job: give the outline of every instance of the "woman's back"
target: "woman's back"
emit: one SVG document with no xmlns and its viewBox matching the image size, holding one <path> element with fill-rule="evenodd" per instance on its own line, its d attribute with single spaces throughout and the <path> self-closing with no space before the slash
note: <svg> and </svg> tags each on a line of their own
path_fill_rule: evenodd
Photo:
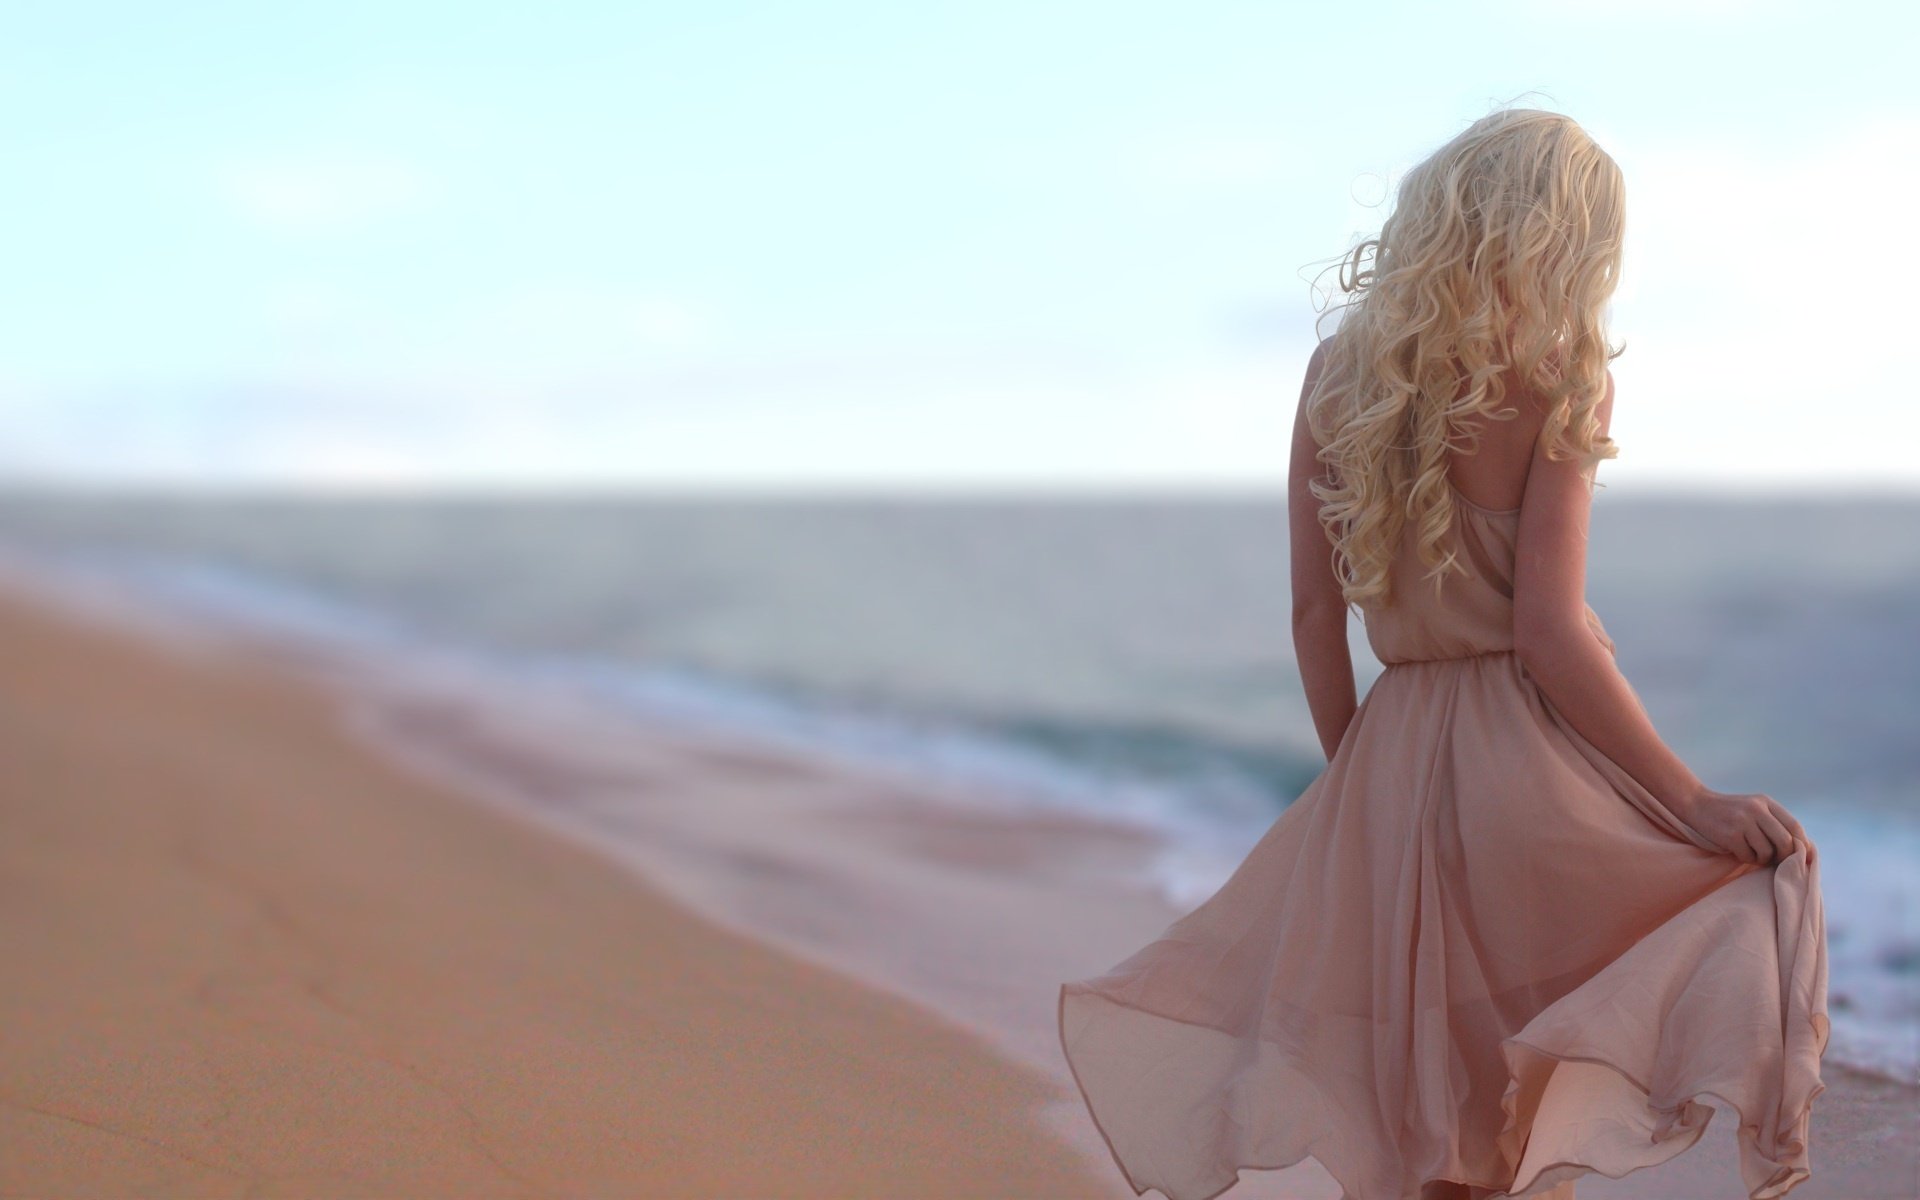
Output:
<svg viewBox="0 0 1920 1200">
<path fill-rule="evenodd" d="M 1441 660 L 1514 650 L 1513 580 L 1519 510 L 1497 511 L 1483 508 L 1455 493 L 1456 520 L 1451 544 L 1472 574 L 1451 574 L 1440 583 L 1437 595 L 1434 586 L 1421 580 L 1414 528 L 1410 523 L 1403 533 L 1400 553 L 1392 568 L 1395 597 L 1391 604 L 1367 608 L 1363 615 L 1370 648 L 1382 664 Z"/>
<path fill-rule="evenodd" d="M 1436 589 L 1424 579 L 1412 522 L 1403 529 L 1398 557 L 1392 567 L 1394 602 L 1363 610 L 1370 648 L 1381 663 L 1434 660 L 1514 650 L 1515 571 L 1526 478 L 1544 418 L 1538 404 L 1512 404 L 1519 414 L 1514 420 L 1480 422 L 1479 451 L 1449 453 L 1448 481 L 1455 514 L 1451 544 L 1471 574 L 1449 574 Z M 1614 645 L 1591 607 L 1586 608 L 1587 625 L 1610 651 Z M 1473 495 L 1510 497 L 1509 503 L 1492 504 L 1473 499 Z"/>
<path fill-rule="evenodd" d="M 1509 420 L 1493 420 L 1476 413 L 1461 419 L 1459 426 L 1475 450 L 1448 452 L 1448 476 L 1456 494 L 1482 510 L 1507 511 L 1521 508 L 1534 451 L 1546 422 L 1546 410 L 1538 398 L 1523 393 L 1514 396 L 1517 385 L 1509 381 L 1506 407 L 1516 414 Z"/>
</svg>

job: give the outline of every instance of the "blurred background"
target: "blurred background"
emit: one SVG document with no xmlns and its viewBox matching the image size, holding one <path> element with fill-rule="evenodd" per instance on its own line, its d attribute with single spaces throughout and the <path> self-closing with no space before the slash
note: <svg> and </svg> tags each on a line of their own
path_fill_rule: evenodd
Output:
<svg viewBox="0 0 1920 1200">
<path fill-rule="evenodd" d="M 1325 267 L 1380 224 L 1402 172 L 1493 107 L 1520 103 L 1573 114 L 1625 169 L 1630 198 L 1628 266 L 1613 312 L 1620 397 L 1594 525 L 1590 595 L 1664 735 L 1712 786 L 1770 792 L 1801 816 L 1827 856 L 1837 1053 L 1909 1078 L 1920 1061 L 1920 955 L 1913 865 L 1920 860 L 1920 473 L 1911 332 L 1920 253 L 1896 222 L 1920 181 L 1920 103 L 1907 62 L 1920 30 L 1908 8 L 1725 0 L 1314 6 L 1284 4 L 379 4 L 12 5 L 0 47 L 8 215 L 0 230 L 0 541 L 15 572 L 62 572 L 118 594 L 301 636 L 459 649 L 513 669 L 568 672 L 610 703 L 890 762 L 1154 824 L 1173 840 L 1152 881 L 1181 903 L 1201 898 L 1323 765 L 1292 662 L 1286 588 L 1285 463 Z"/>
</svg>

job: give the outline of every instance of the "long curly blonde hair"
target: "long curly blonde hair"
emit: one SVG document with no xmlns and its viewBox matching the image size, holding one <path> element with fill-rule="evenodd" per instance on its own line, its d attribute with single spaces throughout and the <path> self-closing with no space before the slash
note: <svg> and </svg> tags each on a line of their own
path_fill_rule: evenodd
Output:
<svg viewBox="0 0 1920 1200">
<path fill-rule="evenodd" d="M 1464 422 L 1476 414 L 1495 420 L 1514 419 L 1520 412 L 1499 407 L 1511 389 L 1536 398 L 1549 414 L 1539 439 L 1555 461 L 1577 457 L 1588 475 L 1619 449 L 1601 434 L 1596 410 L 1606 397 L 1608 363 L 1622 353 L 1607 344 L 1603 309 L 1617 286 L 1623 252 L 1625 193 L 1621 171 L 1574 120 L 1558 113 L 1510 108 L 1482 118 L 1405 175 L 1379 236 L 1362 241 L 1338 261 L 1340 290 L 1351 298 L 1334 310 L 1343 313 L 1337 334 L 1323 345 L 1323 367 L 1307 402 L 1307 414 L 1327 479 L 1312 482 L 1347 604 L 1363 608 L 1393 603 L 1391 568 L 1408 521 L 1417 522 L 1419 557 L 1438 593 L 1448 572 L 1473 573 L 1449 546 L 1456 498 L 1448 480 L 1449 450 L 1479 448 Z"/>
</svg>

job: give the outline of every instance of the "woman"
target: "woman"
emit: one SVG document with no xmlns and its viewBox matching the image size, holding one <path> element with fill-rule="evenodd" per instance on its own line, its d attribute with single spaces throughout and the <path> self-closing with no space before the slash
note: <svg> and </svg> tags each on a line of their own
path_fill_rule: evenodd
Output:
<svg viewBox="0 0 1920 1200">
<path fill-rule="evenodd" d="M 1091 1114 L 1135 1192 L 1207 1200 L 1231 1188 L 1242 1168 L 1282 1168 L 1313 1155 L 1354 1200 L 1476 1200 L 1517 1195 L 1573 1200 L 1575 1178 L 1592 1170 L 1614 1177 L 1666 1161 L 1696 1143 L 1718 1106 L 1734 1110 L 1743 1178 L 1753 1200 L 1781 1196 L 1809 1177 L 1808 1120 L 1827 1038 L 1825 937 L 1814 846 L 1791 814 L 1767 796 L 1712 791 L 1663 743 L 1612 657 L 1613 645 L 1583 594 L 1594 469 L 1617 451 L 1607 434 L 1615 398 L 1602 316 L 1621 265 L 1625 193 L 1618 168 L 1569 118 L 1520 109 L 1485 117 L 1407 175 L 1383 231 L 1344 260 L 1342 328 L 1314 354 L 1303 389 L 1290 477 L 1294 631 L 1304 686 L 1329 763 L 1215 895 L 1107 974 L 1062 986 L 1058 1011 L 1063 1049 Z M 1384 671 L 1357 705 L 1345 629 L 1355 606 Z"/>
</svg>

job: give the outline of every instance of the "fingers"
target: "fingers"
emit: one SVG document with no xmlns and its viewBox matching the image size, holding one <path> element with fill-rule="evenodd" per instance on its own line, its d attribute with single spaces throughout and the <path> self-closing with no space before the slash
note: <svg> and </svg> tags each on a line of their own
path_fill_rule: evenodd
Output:
<svg viewBox="0 0 1920 1200">
<path fill-rule="evenodd" d="M 1745 825 L 1729 821 L 1723 824 L 1709 836 L 1713 840 L 1721 844 L 1728 855 L 1743 863 L 1752 862 L 1756 852 L 1748 839 L 1749 830 Z"/>
<path fill-rule="evenodd" d="M 1795 849 L 1794 836 L 1777 816 L 1771 806 L 1758 814 L 1758 822 L 1762 833 L 1771 844 L 1768 855 L 1769 861 L 1778 862 L 1792 856 Z"/>
<path fill-rule="evenodd" d="M 1706 820 L 1696 822 L 1696 826 L 1711 841 L 1723 847 L 1725 853 L 1743 863 L 1758 865 L 1775 864 L 1793 856 L 1803 844 L 1808 849 L 1809 862 L 1813 853 L 1813 843 L 1799 822 L 1783 807 L 1764 793 L 1719 796 L 1720 803 L 1711 810 Z"/>
<path fill-rule="evenodd" d="M 1788 810 L 1776 802 L 1769 800 L 1769 806 L 1771 810 L 1797 842 L 1804 844 L 1811 845 L 1811 840 L 1807 835 L 1802 825 L 1792 815 Z"/>
</svg>

